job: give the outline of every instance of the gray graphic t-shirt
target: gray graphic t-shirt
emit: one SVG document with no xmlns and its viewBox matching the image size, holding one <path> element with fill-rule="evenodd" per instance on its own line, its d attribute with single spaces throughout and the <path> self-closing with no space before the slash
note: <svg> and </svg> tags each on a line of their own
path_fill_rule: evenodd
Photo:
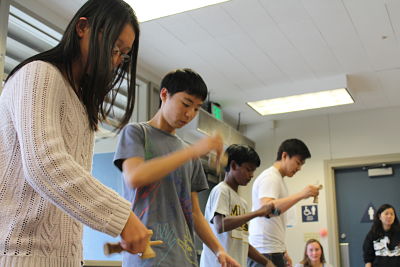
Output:
<svg viewBox="0 0 400 267">
<path fill-rule="evenodd" d="M 139 188 L 133 188 L 124 182 L 124 197 L 132 202 L 132 210 L 149 229 L 153 230 L 152 240 L 163 240 L 163 244 L 152 247 L 158 256 L 152 259 L 142 260 L 139 256 L 125 253 L 123 257 L 123 267 L 140 266 L 197 266 L 197 257 L 194 245 L 193 233 L 194 229 L 192 211 L 191 192 L 196 192 L 209 188 L 200 160 L 196 159 L 185 163 L 158 182 Z M 123 160 L 133 157 L 141 157 L 147 160 L 158 157 L 164 156 L 170 153 L 184 148 L 185 144 L 180 138 L 174 135 L 153 127 L 146 123 L 130 124 L 122 130 L 113 163 L 121 170 Z"/>
</svg>

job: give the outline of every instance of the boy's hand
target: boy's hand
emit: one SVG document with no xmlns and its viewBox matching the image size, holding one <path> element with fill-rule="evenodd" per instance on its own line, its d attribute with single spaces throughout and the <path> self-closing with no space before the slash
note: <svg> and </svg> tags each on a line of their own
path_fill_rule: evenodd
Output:
<svg viewBox="0 0 400 267">
<path fill-rule="evenodd" d="M 195 157 L 200 157 L 210 152 L 211 151 L 215 151 L 217 154 L 217 159 L 219 159 L 223 151 L 223 141 L 222 137 L 218 134 L 215 134 L 215 135 L 203 138 L 194 144 L 191 148 L 193 151 Z"/>
<path fill-rule="evenodd" d="M 220 264 L 221 264 L 221 267 L 240 267 L 240 264 L 226 253 L 225 251 L 220 251 L 222 252 L 218 252 L 216 255 Z"/>
<path fill-rule="evenodd" d="M 270 260 L 269 259 L 265 267 L 276 267 L 276 265 Z"/>
<path fill-rule="evenodd" d="M 261 217 L 268 217 L 272 215 L 271 213 L 273 212 L 274 208 L 274 203 L 272 202 L 268 202 L 270 203 L 265 204 L 262 206 L 261 207 L 258 211 L 258 216 Z"/>
<path fill-rule="evenodd" d="M 303 199 L 309 198 L 310 197 L 314 197 L 319 195 L 319 190 L 320 190 L 319 186 L 309 185 L 302 190 Z"/>
</svg>

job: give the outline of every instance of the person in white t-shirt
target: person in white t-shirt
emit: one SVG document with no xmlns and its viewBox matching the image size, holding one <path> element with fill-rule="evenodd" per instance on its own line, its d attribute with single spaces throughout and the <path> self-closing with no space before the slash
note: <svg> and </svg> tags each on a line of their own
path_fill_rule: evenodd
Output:
<svg viewBox="0 0 400 267">
<path fill-rule="evenodd" d="M 257 210 L 262 206 L 270 203 L 274 203 L 275 211 L 271 218 L 258 217 L 250 222 L 249 235 L 250 244 L 266 257 L 272 260 L 274 264 L 278 267 L 292 266 L 292 261 L 286 250 L 285 242 L 286 215 L 285 212 L 299 201 L 306 198 L 317 196 L 319 192 L 319 187 L 311 185 L 306 186 L 303 190 L 290 196 L 283 178 L 286 177 L 293 177 L 301 168 L 304 164 L 306 159 L 312 157 L 307 147 L 301 140 L 295 139 L 288 139 L 283 142 L 278 149 L 277 158 L 273 165 L 261 173 L 254 182 L 252 190 L 252 210 Z M 248 267 L 255 267 L 262 266 L 250 259 L 248 261 Z"/>
<path fill-rule="evenodd" d="M 235 144 L 228 147 L 226 151 L 228 158 L 228 163 L 225 169 L 226 172 L 224 181 L 215 186 L 210 193 L 205 210 L 205 217 L 213 231 L 226 251 L 230 255 L 243 266 L 246 266 L 248 256 L 263 266 L 275 267 L 270 260 L 269 260 L 248 243 L 248 221 L 258 216 L 263 217 L 270 215 L 274 207 L 272 203 L 265 204 L 253 212 L 249 212 L 248 206 L 245 200 L 239 196 L 238 191 L 239 185 L 244 186 L 248 184 L 252 178 L 255 170 L 260 164 L 260 160 L 258 154 L 253 148 L 243 145 L 237 145 Z M 208 267 L 219 266 L 217 259 L 214 253 L 204 244 L 200 262 L 200 267 Z"/>
</svg>

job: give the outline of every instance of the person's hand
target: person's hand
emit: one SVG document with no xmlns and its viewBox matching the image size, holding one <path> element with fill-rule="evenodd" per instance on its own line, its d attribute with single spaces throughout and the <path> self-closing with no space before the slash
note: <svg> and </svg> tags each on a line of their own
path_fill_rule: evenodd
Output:
<svg viewBox="0 0 400 267">
<path fill-rule="evenodd" d="M 220 264 L 221 264 L 221 267 L 240 267 L 240 264 L 226 253 L 225 251 L 220 251 L 222 252 L 218 252 L 216 255 Z"/>
<path fill-rule="evenodd" d="M 217 159 L 219 159 L 223 151 L 223 140 L 220 134 L 215 134 L 212 136 L 204 137 L 193 145 L 191 148 L 195 156 L 196 157 L 200 157 L 210 152 L 211 151 L 215 151 L 217 155 Z"/>
<path fill-rule="evenodd" d="M 146 248 L 150 233 L 144 224 L 139 220 L 135 214 L 131 211 L 127 222 L 121 234 L 121 240 L 120 244 L 123 249 L 133 254 L 142 253 Z"/>
<path fill-rule="evenodd" d="M 270 260 L 269 259 L 265 267 L 276 267 L 276 265 Z"/>
<path fill-rule="evenodd" d="M 320 190 L 319 186 L 309 185 L 302 190 L 302 194 L 304 199 L 311 197 L 314 197 L 319 195 L 319 190 Z"/>
<path fill-rule="evenodd" d="M 272 213 L 274 209 L 274 204 L 273 202 L 269 202 L 269 203 L 262 205 L 260 209 L 258 209 L 258 216 L 263 217 L 269 217 L 267 218 L 274 216 L 270 213 Z"/>
<path fill-rule="evenodd" d="M 292 267 L 293 266 L 292 264 L 292 260 L 288 254 L 289 253 L 285 252 L 284 257 L 286 262 L 286 266 L 288 267 Z"/>
</svg>

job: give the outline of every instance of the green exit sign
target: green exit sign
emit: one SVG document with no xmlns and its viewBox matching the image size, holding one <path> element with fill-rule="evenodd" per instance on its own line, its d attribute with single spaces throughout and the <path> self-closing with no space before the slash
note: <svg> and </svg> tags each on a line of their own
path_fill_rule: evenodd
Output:
<svg viewBox="0 0 400 267">
<path fill-rule="evenodd" d="M 223 120 L 222 117 L 222 111 L 220 107 L 214 104 L 212 104 L 211 107 L 211 112 L 213 116 L 219 120 Z"/>
</svg>

